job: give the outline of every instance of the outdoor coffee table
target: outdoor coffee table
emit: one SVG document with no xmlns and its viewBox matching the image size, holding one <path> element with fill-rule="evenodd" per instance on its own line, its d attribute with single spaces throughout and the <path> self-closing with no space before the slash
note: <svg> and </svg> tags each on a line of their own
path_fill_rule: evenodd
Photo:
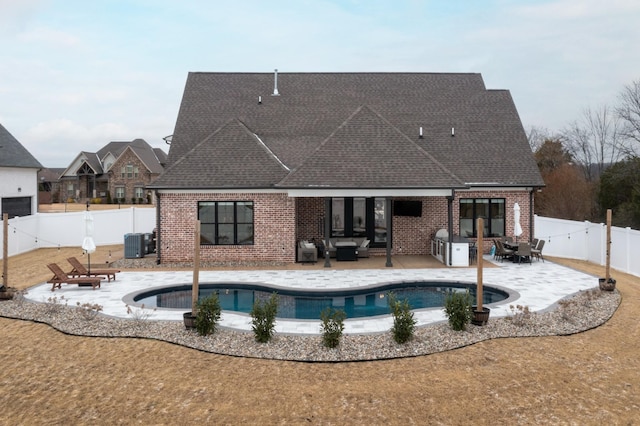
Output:
<svg viewBox="0 0 640 426">
<path fill-rule="evenodd" d="M 336 261 L 358 261 L 357 255 L 358 255 L 357 247 L 358 247 L 356 243 L 352 241 L 345 241 L 341 242 L 335 242 L 336 252 Z"/>
</svg>

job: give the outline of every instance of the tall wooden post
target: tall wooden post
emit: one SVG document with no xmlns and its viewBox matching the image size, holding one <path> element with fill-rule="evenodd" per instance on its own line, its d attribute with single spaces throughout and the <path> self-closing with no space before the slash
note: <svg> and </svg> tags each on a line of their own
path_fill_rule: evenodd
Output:
<svg viewBox="0 0 640 426">
<path fill-rule="evenodd" d="M 3 263 L 2 280 L 3 288 L 8 291 L 8 213 L 4 213 L 3 216 Z"/>
<path fill-rule="evenodd" d="M 483 259 L 482 254 L 484 226 L 483 221 L 481 217 L 477 219 L 477 253 L 477 300 L 476 302 L 477 306 L 476 310 L 482 312 L 483 310 Z"/>
<path fill-rule="evenodd" d="M 194 317 L 197 313 L 197 309 L 199 290 L 199 279 L 200 257 L 200 222 L 198 219 L 195 224 L 194 257 L 194 269 L 193 273 L 192 294 L 192 314 Z"/>
<path fill-rule="evenodd" d="M 606 217 L 606 224 L 607 228 L 606 233 L 606 258 L 605 279 L 606 279 L 605 283 L 609 283 L 610 275 L 610 271 L 611 239 L 611 232 L 612 210 L 607 208 Z"/>
</svg>

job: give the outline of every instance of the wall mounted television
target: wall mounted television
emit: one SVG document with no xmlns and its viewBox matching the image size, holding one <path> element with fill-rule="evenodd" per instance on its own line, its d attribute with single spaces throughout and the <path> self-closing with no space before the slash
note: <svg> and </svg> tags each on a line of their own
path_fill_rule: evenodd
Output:
<svg viewBox="0 0 640 426">
<path fill-rule="evenodd" d="M 422 217 L 422 201 L 406 200 L 394 200 L 393 212 L 394 216 Z"/>
</svg>

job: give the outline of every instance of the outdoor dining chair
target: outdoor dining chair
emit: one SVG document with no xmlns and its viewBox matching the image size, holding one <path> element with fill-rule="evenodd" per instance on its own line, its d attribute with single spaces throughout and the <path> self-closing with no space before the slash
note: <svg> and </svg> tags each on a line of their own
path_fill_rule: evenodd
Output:
<svg viewBox="0 0 640 426">
<path fill-rule="evenodd" d="M 545 240 L 539 240 L 537 245 L 531 250 L 533 257 L 534 255 L 539 262 L 541 258 L 544 264 L 544 258 L 542 254 L 542 250 L 545 244 Z"/>
</svg>

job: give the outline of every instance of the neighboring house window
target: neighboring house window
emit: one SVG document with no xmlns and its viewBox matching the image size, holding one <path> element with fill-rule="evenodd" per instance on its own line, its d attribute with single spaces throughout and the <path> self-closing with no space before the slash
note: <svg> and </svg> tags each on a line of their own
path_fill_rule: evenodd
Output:
<svg viewBox="0 0 640 426">
<path fill-rule="evenodd" d="M 131 165 L 121 166 L 121 178 L 137 178 L 139 174 L 139 168 L 136 166 Z"/>
<path fill-rule="evenodd" d="M 140 199 L 143 198 L 143 188 L 141 187 L 136 187 L 135 190 L 135 197 L 136 199 Z"/>
<path fill-rule="evenodd" d="M 210 245 L 250 245 L 254 244 L 253 201 L 208 201 L 198 203 L 198 217 L 201 222 L 201 244 Z"/>
<path fill-rule="evenodd" d="M 385 243 L 387 234 L 386 223 L 386 206 L 384 198 L 365 198 L 363 197 L 345 198 L 340 197 L 331 199 L 331 237 L 367 237 L 372 241 L 372 245 Z"/>
<path fill-rule="evenodd" d="M 459 208 L 460 206 L 460 235 L 464 237 L 477 237 L 477 218 L 482 217 L 484 220 L 484 227 L 483 236 L 487 237 L 496 237 L 505 235 L 505 198 L 497 199 L 479 198 L 477 199 L 460 199 Z"/>
<path fill-rule="evenodd" d="M 123 187 L 116 187 L 116 191 L 115 194 L 117 199 L 124 199 L 125 197 L 125 188 Z"/>
<path fill-rule="evenodd" d="M 75 195 L 74 185 L 73 183 L 69 183 L 68 185 L 67 183 L 67 196 L 73 198 Z"/>
</svg>

